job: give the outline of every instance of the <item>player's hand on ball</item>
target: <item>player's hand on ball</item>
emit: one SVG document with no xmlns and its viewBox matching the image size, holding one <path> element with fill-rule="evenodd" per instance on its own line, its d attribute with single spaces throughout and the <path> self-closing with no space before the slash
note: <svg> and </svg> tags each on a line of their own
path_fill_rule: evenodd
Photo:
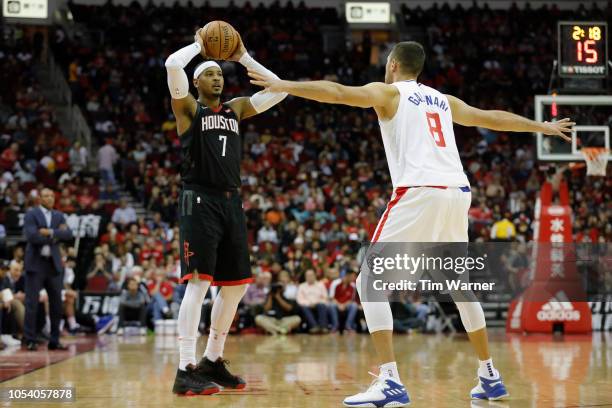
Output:
<svg viewBox="0 0 612 408">
<path fill-rule="evenodd" d="M 231 61 L 238 62 L 243 55 L 243 54 L 247 52 L 246 48 L 239 33 L 237 31 L 236 33 L 238 37 L 238 46 L 237 44 L 235 51 L 226 60 Z"/>
<path fill-rule="evenodd" d="M 208 59 L 208 56 L 206 55 L 206 51 L 203 39 L 201 34 L 202 28 L 199 28 L 196 32 L 194 36 L 194 41 L 200 45 L 201 52 L 200 53 L 204 58 Z"/>
<path fill-rule="evenodd" d="M 250 81 L 251 84 L 262 87 L 271 92 L 284 92 L 283 86 L 283 81 L 279 79 L 273 78 L 267 78 L 259 74 L 252 71 L 248 71 L 248 75 L 252 78 Z"/>
<path fill-rule="evenodd" d="M 569 118 L 565 118 L 560 120 L 551 122 L 544 122 L 545 128 L 543 131 L 544 134 L 549 135 L 556 135 L 569 142 L 571 142 L 571 138 L 565 134 L 567 133 L 571 133 L 575 122 L 571 122 Z"/>
</svg>

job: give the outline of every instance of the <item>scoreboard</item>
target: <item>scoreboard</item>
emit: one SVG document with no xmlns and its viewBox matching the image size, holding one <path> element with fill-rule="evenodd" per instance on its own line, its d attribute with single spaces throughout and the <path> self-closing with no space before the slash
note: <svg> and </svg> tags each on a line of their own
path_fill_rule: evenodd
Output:
<svg viewBox="0 0 612 408">
<path fill-rule="evenodd" d="M 2 0 L 2 19 L 0 19 L 1 23 L 36 25 L 49 25 L 53 23 L 57 9 L 58 0 Z"/>
<path fill-rule="evenodd" d="M 558 22 L 558 62 L 559 76 L 568 78 L 605 78 L 608 73 L 608 64 L 607 23 L 603 22 L 566 22 Z"/>
</svg>

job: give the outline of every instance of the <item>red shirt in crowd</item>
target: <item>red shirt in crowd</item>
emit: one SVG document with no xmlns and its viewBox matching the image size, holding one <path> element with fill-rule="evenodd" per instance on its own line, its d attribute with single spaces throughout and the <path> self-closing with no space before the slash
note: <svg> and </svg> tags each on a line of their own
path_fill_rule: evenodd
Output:
<svg viewBox="0 0 612 408">
<path fill-rule="evenodd" d="M 56 169 L 62 171 L 68 171 L 70 168 L 69 155 L 67 151 L 63 150 L 61 151 L 57 151 L 53 154 L 53 158 L 55 162 L 56 166 Z"/>
<path fill-rule="evenodd" d="M 170 298 L 172 296 L 173 292 L 173 287 L 171 283 L 167 281 L 162 281 L 159 286 L 159 291 L 162 296 L 166 299 Z M 152 292 L 156 285 L 156 281 L 152 280 L 148 283 L 147 287 L 150 294 L 152 294 Z"/>
<path fill-rule="evenodd" d="M 334 298 L 337 302 L 342 304 L 352 300 L 354 300 L 355 294 L 355 287 L 352 283 L 347 285 L 342 282 L 336 286 L 334 294 Z"/>
<path fill-rule="evenodd" d="M 17 154 L 9 147 L 3 151 L 1 156 L 0 157 L 0 165 L 4 170 L 8 170 L 12 169 L 14 165 L 17 160 Z"/>
</svg>

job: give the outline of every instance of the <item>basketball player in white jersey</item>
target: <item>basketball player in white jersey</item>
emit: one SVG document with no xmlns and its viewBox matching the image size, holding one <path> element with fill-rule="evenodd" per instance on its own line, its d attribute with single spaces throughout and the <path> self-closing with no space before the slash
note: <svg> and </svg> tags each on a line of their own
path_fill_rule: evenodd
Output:
<svg viewBox="0 0 612 408">
<path fill-rule="evenodd" d="M 402 42 L 395 46 L 387 59 L 384 83 L 372 83 L 359 87 L 350 87 L 327 81 L 294 82 L 271 78 L 252 72 L 253 84 L 265 87 L 272 92 L 285 92 L 292 95 L 325 103 L 341 104 L 364 108 L 374 108 L 378 116 L 394 192 L 373 236 L 372 242 L 468 242 L 468 212 L 471 201 L 469 183 L 462 166 L 453 131 L 453 122 L 466 126 L 476 126 L 500 131 L 539 132 L 568 139 L 565 133 L 569 133 L 574 123 L 567 119 L 551 123 L 534 121 L 505 111 L 481 110 L 468 105 L 458 98 L 443 94 L 416 81 L 426 60 L 422 45 L 415 42 Z M 345 406 L 374 407 L 397 407 L 409 404 L 409 397 L 400 379 L 392 343 L 393 320 L 389 302 L 363 302 L 362 305 L 380 365 L 380 372 L 368 390 L 345 399 Z M 477 302 L 457 302 L 462 322 L 479 359 L 478 384 L 471 391 L 471 398 L 495 400 L 509 396 L 500 375 L 493 365 L 489 351 L 485 320 L 481 305 Z M 362 298 L 361 285 L 358 281 L 357 287 Z"/>
</svg>

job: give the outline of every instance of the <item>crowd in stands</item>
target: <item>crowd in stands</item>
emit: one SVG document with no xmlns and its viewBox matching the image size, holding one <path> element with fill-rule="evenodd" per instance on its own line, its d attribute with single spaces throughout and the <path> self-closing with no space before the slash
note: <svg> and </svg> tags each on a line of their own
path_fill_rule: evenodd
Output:
<svg viewBox="0 0 612 408">
<path fill-rule="evenodd" d="M 89 265 L 77 271 L 70 289 L 93 291 L 121 291 L 120 323 L 135 321 L 142 327 L 154 320 L 175 317 L 185 288 L 179 285 L 180 269 L 177 212 L 180 181 L 176 163 L 180 161 L 179 141 L 167 91 L 164 60 L 172 52 L 190 42 L 197 27 L 210 20 L 226 19 L 240 32 L 249 51 L 263 64 L 285 79 L 330 79 L 353 85 L 382 79 L 383 67 L 370 65 L 371 40 L 346 44 L 346 48 L 325 50 L 320 27 L 344 25 L 335 8 L 307 9 L 302 5 L 226 8 L 141 5 L 117 6 L 109 2 L 101 6 L 69 4 L 75 20 L 89 28 L 89 37 L 72 39 L 64 34 L 55 36 L 51 49 L 62 64 L 76 103 L 82 108 L 100 148 L 91 154 L 76 141 L 71 144 L 58 129 L 33 77 L 35 50 L 24 41 L 1 44 L 0 164 L 2 168 L 0 224 L 16 223 L 16 214 L 36 202 L 35 191 L 43 185 L 57 189 L 57 208 L 67 213 L 97 213 L 105 218 Z M 272 334 L 303 330 L 314 332 L 363 330 L 359 301 L 355 295 L 356 252 L 371 235 L 392 191 L 375 112 L 313 103 L 290 97 L 270 111 L 240 125 L 243 136 L 242 196 L 247 217 L 253 271 L 257 278 L 246 294 L 237 327 L 258 327 Z M 532 117 L 533 95 L 545 93 L 555 51 L 554 40 L 557 21 L 570 15 L 555 8 L 494 10 L 477 6 L 469 8 L 442 6 L 401 9 L 407 25 L 421 29 L 429 60 L 420 81 L 486 109 L 504 109 Z M 455 127 L 462 160 L 472 186 L 470 240 L 533 240 L 534 200 L 547 174 L 538 167 L 533 139 L 528 135 Z M 584 171 L 566 172 L 575 218 L 575 239 L 582 242 L 610 242 L 612 238 L 612 215 L 609 207 L 612 178 L 585 178 Z M 225 79 L 224 99 L 254 93 L 242 66 L 222 62 Z M 401 331 L 422 326 L 427 310 L 417 301 L 406 298 L 395 327 Z M 127 201 L 118 201 L 121 184 L 147 210 L 148 218 L 139 217 Z M 610 16 L 611 10 L 579 8 L 582 18 Z M 83 322 L 85 326 L 104 330 L 107 320 Z M 189 73 L 200 60 L 196 58 L 187 68 Z M 89 172 L 94 158 L 97 172 Z"/>
</svg>

